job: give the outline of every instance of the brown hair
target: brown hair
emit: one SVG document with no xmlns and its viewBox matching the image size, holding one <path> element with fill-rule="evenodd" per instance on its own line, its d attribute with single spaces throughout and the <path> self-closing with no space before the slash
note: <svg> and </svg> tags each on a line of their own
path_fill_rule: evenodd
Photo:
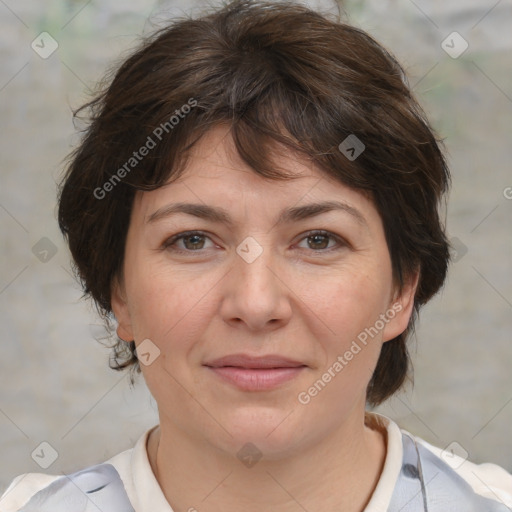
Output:
<svg viewBox="0 0 512 512">
<path fill-rule="evenodd" d="M 61 230 L 66 236 L 85 294 L 91 296 L 107 322 L 111 309 L 111 284 L 121 273 L 126 237 L 135 191 L 155 189 L 180 176 L 187 161 L 187 152 L 209 129 L 220 123 L 229 123 L 239 156 L 257 173 L 271 179 L 293 179 L 276 165 L 273 157 L 280 144 L 311 160 L 331 177 L 370 196 L 382 218 L 396 285 L 400 291 L 406 277 L 421 269 L 412 316 L 405 332 L 384 344 L 367 392 L 368 404 L 378 405 L 401 387 L 408 375 L 409 359 L 406 343 L 420 308 L 439 290 L 445 279 L 449 257 L 449 247 L 437 208 L 450 183 L 450 177 L 440 142 L 412 94 L 404 72 L 395 58 L 364 31 L 293 2 L 234 1 L 197 19 L 181 18 L 150 35 L 118 68 L 112 80 L 92 100 L 73 113 L 89 109 L 91 121 L 79 146 L 71 154 L 69 164 L 60 188 L 58 218 Z M 112 367 L 140 369 L 133 340 L 115 342 Z M 366 146 L 358 158 L 351 158 L 338 147 L 349 135 L 354 135 Z"/>
</svg>

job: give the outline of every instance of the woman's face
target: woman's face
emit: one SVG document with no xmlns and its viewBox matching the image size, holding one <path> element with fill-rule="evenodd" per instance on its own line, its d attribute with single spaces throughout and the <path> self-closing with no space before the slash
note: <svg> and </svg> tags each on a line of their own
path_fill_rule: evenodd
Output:
<svg viewBox="0 0 512 512">
<path fill-rule="evenodd" d="M 367 386 L 377 362 L 382 343 L 406 329 L 413 302 L 414 285 L 407 286 L 401 296 L 394 296 L 391 262 L 380 217 L 370 199 L 324 175 L 310 163 L 295 160 L 292 156 L 279 156 L 279 165 L 300 176 L 289 182 L 264 180 L 238 159 L 226 127 L 216 127 L 196 145 L 181 179 L 151 192 L 139 192 L 135 199 L 126 243 L 123 282 L 113 289 L 113 308 L 119 323 L 118 334 L 125 340 L 135 340 L 144 378 L 158 405 L 162 430 L 167 426 L 197 440 L 211 444 L 233 454 L 249 441 L 269 457 L 279 457 L 312 444 L 351 420 L 361 425 Z M 231 369 L 214 360 L 240 354 L 255 358 L 270 355 L 294 365 L 283 370 L 284 362 L 274 361 L 281 369 L 255 369 L 252 362 L 229 361 Z M 172 211 L 177 203 L 222 211 L 222 215 L 200 216 Z M 330 201 L 344 206 L 319 213 L 312 205 Z M 180 238 L 175 236 L 188 231 L 200 231 Z"/>
</svg>

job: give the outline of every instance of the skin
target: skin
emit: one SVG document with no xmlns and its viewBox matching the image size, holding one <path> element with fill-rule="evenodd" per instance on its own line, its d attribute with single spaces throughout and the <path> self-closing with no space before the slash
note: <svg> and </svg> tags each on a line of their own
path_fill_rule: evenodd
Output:
<svg viewBox="0 0 512 512">
<path fill-rule="evenodd" d="M 385 460 L 386 442 L 382 432 L 365 424 L 366 388 L 375 367 L 382 344 L 404 331 L 411 315 L 418 276 L 412 276 L 399 294 L 393 283 L 391 262 L 380 216 L 369 198 L 328 177 L 308 161 L 283 151 L 278 156 L 279 165 L 299 177 L 286 183 L 259 177 L 237 155 L 227 126 L 216 126 L 195 146 L 181 178 L 154 191 L 138 193 L 134 203 L 126 243 L 123 276 L 113 284 L 112 306 L 118 322 L 119 337 L 139 343 L 148 338 L 161 352 L 150 365 L 141 365 L 143 376 L 158 406 L 160 423 L 148 439 L 148 459 L 165 496 L 175 511 L 255 511 L 340 510 L 354 512 L 363 510 L 378 481 Z M 207 361 L 233 353 L 280 354 L 308 365 L 297 377 L 269 391 L 243 391 L 223 381 L 203 364 Z M 395 304 L 401 309 L 385 326 L 306 406 L 297 400 L 299 392 L 306 391 L 348 349 L 359 334 Z M 225 208 L 236 223 L 233 228 L 182 213 L 148 222 L 148 218 L 159 209 L 175 202 L 201 203 Z M 363 214 L 365 225 L 345 211 L 334 211 L 281 225 L 275 223 L 282 209 L 331 199 L 345 202 Z M 260 256 L 248 264 L 235 250 L 250 235 L 264 248 Z M 264 456 L 251 468 L 242 464 L 236 454 L 247 442 L 253 443 Z M 205 237 L 180 239 L 171 247 L 164 244 L 171 236 L 189 230 L 203 230 Z M 311 238 L 309 230 L 325 230 L 340 238 Z"/>
</svg>

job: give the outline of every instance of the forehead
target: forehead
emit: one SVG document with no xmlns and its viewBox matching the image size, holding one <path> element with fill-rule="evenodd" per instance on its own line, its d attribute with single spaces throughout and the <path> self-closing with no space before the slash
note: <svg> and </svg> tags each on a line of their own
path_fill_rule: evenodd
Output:
<svg viewBox="0 0 512 512">
<path fill-rule="evenodd" d="M 253 170 L 238 154 L 228 126 L 217 126 L 209 131 L 191 149 L 182 173 L 178 179 L 172 179 L 165 185 L 151 192 L 138 192 L 135 208 L 148 220 L 157 210 L 170 203 L 187 202 L 221 207 L 232 212 L 234 216 L 273 212 L 280 212 L 283 208 L 319 202 L 338 201 L 364 212 L 364 217 L 371 216 L 376 214 L 372 201 L 364 194 L 351 188 L 335 179 L 313 163 L 307 156 L 300 155 L 283 146 L 277 146 L 270 156 L 277 169 L 281 169 L 294 176 L 292 180 L 277 180 L 263 177 Z"/>
<path fill-rule="evenodd" d="M 190 182 L 197 178 L 205 180 L 216 180 L 218 184 L 237 179 L 245 181 L 250 180 L 256 183 L 264 182 L 270 186 L 285 187 L 292 182 L 300 182 L 303 188 L 308 182 L 316 182 L 323 177 L 327 177 L 326 173 L 312 163 L 309 157 L 295 153 L 289 148 L 271 141 L 266 148 L 261 148 L 261 152 L 265 151 L 273 167 L 294 176 L 293 180 L 284 181 L 265 178 L 259 174 L 246 163 L 238 153 L 229 126 L 221 124 L 208 131 L 190 150 L 183 174 L 175 183 L 186 180 Z"/>
</svg>

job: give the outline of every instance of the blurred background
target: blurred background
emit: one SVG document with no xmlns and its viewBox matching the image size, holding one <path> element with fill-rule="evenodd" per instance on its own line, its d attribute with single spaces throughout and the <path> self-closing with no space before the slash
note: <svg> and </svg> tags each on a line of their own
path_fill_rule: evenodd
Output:
<svg viewBox="0 0 512 512">
<path fill-rule="evenodd" d="M 207 2 L 173 1 L 70 0 L 66 1 L 0 0 L 0 100 L 2 131 L 0 154 L 0 209 L 1 243 L 0 296 L 2 336 L 0 367 L 0 494 L 16 475 L 26 472 L 68 473 L 102 461 L 132 446 L 144 431 L 158 422 L 156 405 L 140 376 L 132 389 L 126 374 L 108 369 L 109 350 L 94 340 L 105 332 L 91 304 L 81 299 L 82 291 L 71 275 L 69 253 L 56 223 L 56 185 L 63 168 L 63 159 L 80 140 L 72 121 L 71 109 L 80 106 L 106 70 L 134 46 L 139 38 L 178 14 L 197 14 Z M 344 19 L 368 31 L 398 57 L 408 72 L 411 86 L 446 144 L 454 182 L 446 215 L 455 256 L 445 288 L 424 310 L 410 345 L 416 383 L 376 410 L 394 418 L 399 425 L 435 445 L 467 456 L 475 462 L 493 461 L 512 472 L 512 222 L 512 147 L 511 0 L 480 0 L 364 0 L 343 2 Z M 57 458 L 47 470 L 36 463 L 42 441 L 50 444 Z M 339 12 L 335 1 L 302 2 L 325 12 Z"/>
</svg>

